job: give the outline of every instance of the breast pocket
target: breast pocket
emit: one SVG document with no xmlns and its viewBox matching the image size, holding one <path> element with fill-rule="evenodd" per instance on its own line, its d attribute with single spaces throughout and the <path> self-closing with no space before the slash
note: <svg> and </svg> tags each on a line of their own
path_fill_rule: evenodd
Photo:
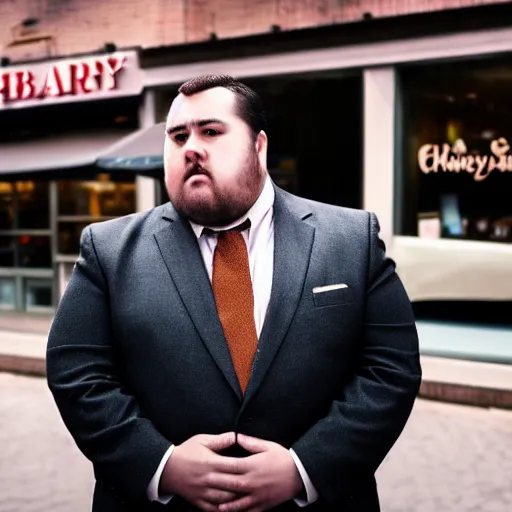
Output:
<svg viewBox="0 0 512 512">
<path fill-rule="evenodd" d="M 325 307 L 343 305 L 347 305 L 353 303 L 353 291 L 345 284 L 338 284 L 334 285 L 331 285 L 316 287 L 312 289 L 314 303 L 316 307 Z"/>
</svg>

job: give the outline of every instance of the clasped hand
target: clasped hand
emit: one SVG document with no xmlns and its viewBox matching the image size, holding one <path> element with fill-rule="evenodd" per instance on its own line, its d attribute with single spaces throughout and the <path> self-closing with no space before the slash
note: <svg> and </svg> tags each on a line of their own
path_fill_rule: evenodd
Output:
<svg viewBox="0 0 512 512">
<path fill-rule="evenodd" d="M 227 512 L 240 511 L 261 512 L 297 497 L 303 488 L 302 480 L 290 452 L 279 444 L 239 434 L 236 439 L 234 432 L 217 435 L 198 435 L 175 447 L 173 452 L 166 465 L 160 483 L 160 493 L 179 495 L 205 512 Z M 218 454 L 236 443 L 252 454 L 244 458 L 236 458 L 223 456 Z"/>
</svg>

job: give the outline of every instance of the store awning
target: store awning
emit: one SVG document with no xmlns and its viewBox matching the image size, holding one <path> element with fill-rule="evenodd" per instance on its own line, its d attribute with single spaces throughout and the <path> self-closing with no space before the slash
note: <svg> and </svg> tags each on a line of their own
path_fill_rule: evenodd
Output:
<svg viewBox="0 0 512 512">
<path fill-rule="evenodd" d="M 115 143 L 99 156 L 96 161 L 96 165 L 101 168 L 107 170 L 130 170 L 136 172 L 142 172 L 159 171 L 163 170 L 163 155 L 165 135 L 165 123 L 159 123 L 147 128 L 141 129 L 123 138 Z"/>
<path fill-rule="evenodd" d="M 126 136 L 129 132 L 116 130 L 117 131 L 83 133 L 54 136 L 40 139 L 5 143 L 0 142 L 0 179 L 33 173 L 51 172 L 81 168 L 93 167 L 99 155 L 113 144 Z"/>
</svg>

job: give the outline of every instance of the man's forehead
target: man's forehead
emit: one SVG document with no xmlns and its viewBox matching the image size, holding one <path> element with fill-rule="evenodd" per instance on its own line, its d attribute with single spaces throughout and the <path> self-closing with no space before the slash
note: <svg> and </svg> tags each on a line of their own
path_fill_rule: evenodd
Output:
<svg viewBox="0 0 512 512">
<path fill-rule="evenodd" d="M 178 95 L 173 102 L 170 109 L 168 119 L 172 124 L 179 123 L 187 123 L 197 119 L 223 119 L 231 117 L 235 115 L 235 96 L 233 92 L 221 87 L 217 87 L 188 96 L 181 94 Z"/>
</svg>

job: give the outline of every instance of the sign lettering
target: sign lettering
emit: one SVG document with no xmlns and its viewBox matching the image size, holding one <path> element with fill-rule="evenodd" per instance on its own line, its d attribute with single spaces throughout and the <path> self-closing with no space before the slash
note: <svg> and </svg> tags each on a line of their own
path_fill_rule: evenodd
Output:
<svg viewBox="0 0 512 512">
<path fill-rule="evenodd" d="M 77 61 L 57 63 L 53 65 L 42 75 L 37 75 L 29 69 L 6 72 L 0 75 L 0 108 L 8 103 L 19 102 L 30 100 L 61 97 L 67 95 L 79 96 L 97 92 L 107 92 L 117 88 L 117 76 L 124 67 L 126 61 L 126 57 L 105 56 L 97 58 Z"/>
<path fill-rule="evenodd" d="M 491 155 L 468 154 L 464 142 L 460 140 L 455 143 L 451 148 L 449 144 L 437 145 L 427 144 L 422 146 L 418 152 L 418 164 L 421 170 L 424 174 L 443 172 L 456 172 L 454 173 L 466 172 L 473 175 L 473 179 L 478 182 L 485 180 L 495 169 L 501 172 L 512 172 L 512 156 L 509 152 L 511 148 L 508 141 L 502 137 L 491 142 L 490 147 Z"/>
</svg>

